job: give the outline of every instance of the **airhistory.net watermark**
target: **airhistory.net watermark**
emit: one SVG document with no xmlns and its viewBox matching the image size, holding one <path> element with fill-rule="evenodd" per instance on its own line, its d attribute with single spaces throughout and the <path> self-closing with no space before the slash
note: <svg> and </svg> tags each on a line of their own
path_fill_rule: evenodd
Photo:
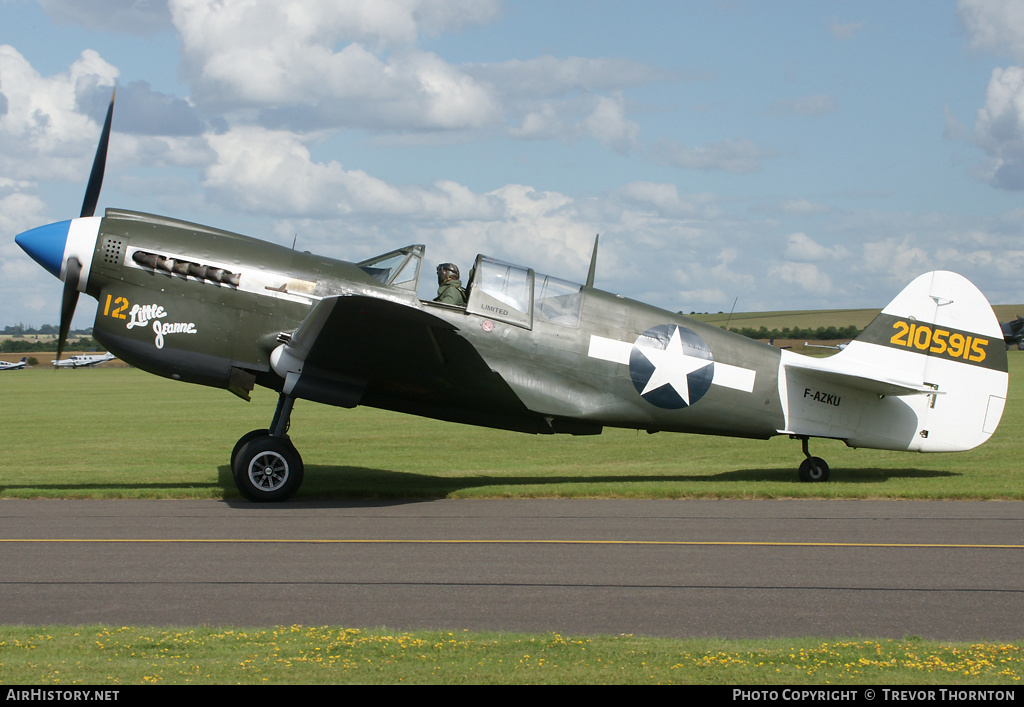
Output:
<svg viewBox="0 0 1024 707">
<path fill-rule="evenodd" d="M 5 694 L 5 701 L 62 701 L 69 702 L 92 701 L 117 701 L 119 694 L 119 690 L 102 690 L 98 689 L 78 690 L 68 690 L 33 688 L 29 689 L 23 688 L 9 688 Z"/>
</svg>

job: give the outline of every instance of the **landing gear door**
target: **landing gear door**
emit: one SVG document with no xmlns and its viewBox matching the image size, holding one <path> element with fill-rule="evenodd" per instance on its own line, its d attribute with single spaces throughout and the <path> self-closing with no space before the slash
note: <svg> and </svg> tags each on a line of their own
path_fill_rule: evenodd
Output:
<svg viewBox="0 0 1024 707">
<path fill-rule="evenodd" d="M 469 286 L 468 312 L 528 329 L 532 328 L 534 273 L 532 269 L 521 267 L 479 255 L 476 260 L 473 274 Z"/>
</svg>

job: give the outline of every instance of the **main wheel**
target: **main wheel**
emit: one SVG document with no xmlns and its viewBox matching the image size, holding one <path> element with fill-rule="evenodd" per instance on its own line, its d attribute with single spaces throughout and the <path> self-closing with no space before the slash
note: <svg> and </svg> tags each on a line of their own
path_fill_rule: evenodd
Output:
<svg viewBox="0 0 1024 707">
<path fill-rule="evenodd" d="M 830 471 L 828 465 L 823 459 L 816 457 L 805 458 L 799 468 L 799 477 L 802 482 L 824 482 L 828 480 Z"/>
<path fill-rule="evenodd" d="M 287 438 L 258 435 L 243 444 L 236 455 L 232 470 L 235 483 L 241 494 L 250 500 L 259 502 L 284 500 L 296 492 L 302 483 L 304 471 L 302 460 L 297 451 Z"/>
</svg>

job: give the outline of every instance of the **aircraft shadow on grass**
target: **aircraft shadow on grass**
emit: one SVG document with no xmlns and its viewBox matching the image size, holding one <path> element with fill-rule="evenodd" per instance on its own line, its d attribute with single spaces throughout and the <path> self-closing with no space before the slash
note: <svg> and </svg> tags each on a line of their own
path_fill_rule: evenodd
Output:
<svg viewBox="0 0 1024 707">
<path fill-rule="evenodd" d="M 710 474 L 638 475 L 601 474 L 590 476 L 540 476 L 502 475 L 444 476 L 361 467 L 338 467 L 323 465 L 306 466 L 304 490 L 297 498 L 338 497 L 385 498 L 414 497 L 444 497 L 458 491 L 491 487 L 509 487 L 552 486 L 566 484 L 665 484 L 695 482 L 720 483 L 751 482 L 757 483 L 770 482 L 801 484 L 780 468 L 744 469 Z M 841 475 L 832 478 L 835 483 L 847 485 L 877 484 L 896 479 L 923 479 L 961 476 L 954 472 L 926 469 L 844 468 Z M 229 465 L 219 466 L 219 482 L 228 497 L 234 494 L 235 486 Z"/>
</svg>

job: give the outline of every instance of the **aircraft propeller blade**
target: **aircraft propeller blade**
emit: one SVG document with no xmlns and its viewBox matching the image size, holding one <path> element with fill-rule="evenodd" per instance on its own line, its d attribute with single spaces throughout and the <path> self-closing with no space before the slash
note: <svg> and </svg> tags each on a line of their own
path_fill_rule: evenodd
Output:
<svg viewBox="0 0 1024 707">
<path fill-rule="evenodd" d="M 102 185 L 111 129 L 113 111 L 116 94 L 116 88 L 110 101 L 87 185 L 80 216 L 85 217 L 92 217 L 96 209 Z M 76 256 L 69 256 L 66 263 L 62 299 L 60 325 L 56 360 L 60 360 L 66 344 L 79 295 L 79 287 L 82 264 Z"/>
<path fill-rule="evenodd" d="M 115 89 L 108 107 L 103 128 L 91 171 L 81 212 L 81 217 L 90 217 L 94 215 L 102 185 L 112 120 L 112 115 L 116 93 Z"/>
<path fill-rule="evenodd" d="M 70 257 L 67 262 L 62 301 L 60 325 L 56 360 L 60 360 L 66 343 L 79 294 L 78 287 L 82 265 L 76 257 Z"/>
</svg>

